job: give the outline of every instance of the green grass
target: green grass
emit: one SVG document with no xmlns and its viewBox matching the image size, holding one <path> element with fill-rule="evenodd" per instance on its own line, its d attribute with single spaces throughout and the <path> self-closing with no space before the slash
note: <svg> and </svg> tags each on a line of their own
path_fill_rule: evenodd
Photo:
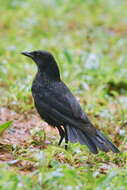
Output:
<svg viewBox="0 0 127 190">
<path fill-rule="evenodd" d="M 28 168 L 33 166 L 34 170 L 26 169 L 28 177 L 23 173 L 24 169 L 20 165 L 14 166 L 8 163 L 0 165 L 1 169 L 0 180 L 0 189 L 18 190 L 33 189 L 39 190 L 42 189 L 51 190 L 59 189 L 76 190 L 83 189 L 90 190 L 127 189 L 127 165 L 126 161 L 127 157 L 126 147 L 127 139 L 127 127 L 126 123 L 127 119 L 127 19 L 127 2 L 124 0 L 84 0 L 36 0 L 38 1 L 30 0 L 25 1 L 11 0 L 1 1 L 0 6 L 1 17 L 0 26 L 0 36 L 1 40 L 0 47 L 0 106 L 8 108 L 22 114 L 29 111 L 34 108 L 30 90 L 32 81 L 36 71 L 36 67 L 33 62 L 20 54 L 21 51 L 39 49 L 51 51 L 57 59 L 60 69 L 62 78 L 68 85 L 73 92 L 80 100 L 81 104 L 93 122 L 118 145 L 122 153 L 117 155 L 100 153 L 96 156 L 92 155 L 85 147 L 78 144 L 73 145 L 69 145 L 69 150 L 67 151 L 56 146 L 57 141 L 56 139 L 54 145 L 50 145 L 42 151 L 38 148 L 32 149 L 31 146 L 32 142 L 28 142 L 28 147 L 13 147 L 11 150 L 15 159 L 28 161 Z"/>
</svg>

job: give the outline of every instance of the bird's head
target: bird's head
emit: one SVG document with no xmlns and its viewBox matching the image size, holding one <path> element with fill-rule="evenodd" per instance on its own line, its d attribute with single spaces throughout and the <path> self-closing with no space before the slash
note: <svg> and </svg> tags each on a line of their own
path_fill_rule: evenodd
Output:
<svg viewBox="0 0 127 190">
<path fill-rule="evenodd" d="M 56 62 L 52 54 L 46 51 L 36 50 L 37 51 L 33 51 L 29 52 L 25 51 L 20 54 L 22 54 L 31 58 L 36 64 L 38 68 L 41 73 L 45 73 L 52 76 L 52 75 L 61 77 L 59 75 L 59 70 Z"/>
<path fill-rule="evenodd" d="M 22 54 L 29 57 L 34 60 L 37 65 L 39 68 L 42 67 L 43 71 L 45 67 L 49 65 L 48 64 L 54 61 L 55 61 L 54 58 L 51 53 L 50 53 L 46 51 L 36 50 L 38 51 L 34 51 L 28 52 L 26 51 L 22 52 Z"/>
</svg>

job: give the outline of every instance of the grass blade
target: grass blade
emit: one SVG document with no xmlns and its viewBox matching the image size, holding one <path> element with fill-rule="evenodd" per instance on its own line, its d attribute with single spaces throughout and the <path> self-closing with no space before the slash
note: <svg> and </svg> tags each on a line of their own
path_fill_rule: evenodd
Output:
<svg viewBox="0 0 127 190">
<path fill-rule="evenodd" d="M 8 121 L 0 125 L 0 135 L 9 127 L 11 126 L 12 122 L 13 121 Z"/>
</svg>

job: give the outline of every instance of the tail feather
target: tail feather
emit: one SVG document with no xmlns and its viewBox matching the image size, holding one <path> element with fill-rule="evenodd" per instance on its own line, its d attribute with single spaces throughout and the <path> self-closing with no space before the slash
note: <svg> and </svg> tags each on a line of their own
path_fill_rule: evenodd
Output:
<svg viewBox="0 0 127 190">
<path fill-rule="evenodd" d="M 119 153 L 120 152 L 116 146 L 104 136 L 101 132 L 97 130 L 97 140 L 99 137 L 99 140 L 103 141 L 105 144 L 109 149 L 110 150 L 111 150 L 115 153 Z"/>
<path fill-rule="evenodd" d="M 78 142 L 78 138 L 77 131 L 76 132 L 75 128 L 71 127 L 67 127 L 67 132 L 69 141 L 73 143 L 74 143 Z"/>
<path fill-rule="evenodd" d="M 91 140 L 95 143 L 93 144 L 97 144 L 96 145 L 101 151 L 108 152 L 109 150 L 109 148 L 103 143 L 98 142 L 98 141 L 95 137 L 91 137 Z"/>
<path fill-rule="evenodd" d="M 98 152 L 96 145 L 94 144 L 88 136 L 87 137 L 85 133 L 84 133 L 79 129 L 74 128 L 72 127 L 68 127 L 67 129 L 68 137 L 69 141 L 73 143 L 77 142 L 81 142 L 79 143 L 87 145 L 91 152 L 95 154 L 99 153 Z"/>
<path fill-rule="evenodd" d="M 94 142 L 92 141 L 91 140 L 84 132 L 83 134 L 81 130 L 78 130 L 77 135 L 78 135 L 78 139 L 81 144 L 84 144 L 85 143 L 88 147 L 92 153 L 97 154 L 98 152 L 96 145 L 97 144 L 92 143 Z"/>
<path fill-rule="evenodd" d="M 68 137 L 69 141 L 73 143 L 77 142 L 81 142 L 79 143 L 87 145 L 91 152 L 95 154 L 99 153 L 98 152 L 98 148 L 99 149 L 102 151 L 107 152 L 111 150 L 112 151 L 115 153 L 118 153 L 119 151 L 116 146 L 111 143 L 100 131 L 96 130 L 96 134 L 93 136 L 94 135 L 90 135 L 80 129 L 69 126 L 67 128 Z"/>
</svg>

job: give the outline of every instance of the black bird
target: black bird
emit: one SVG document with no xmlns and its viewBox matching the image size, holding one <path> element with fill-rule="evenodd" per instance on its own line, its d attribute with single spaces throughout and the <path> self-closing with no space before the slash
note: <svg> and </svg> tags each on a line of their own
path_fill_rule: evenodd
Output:
<svg viewBox="0 0 127 190">
<path fill-rule="evenodd" d="M 87 145 L 90 151 L 95 154 L 98 153 L 98 149 L 105 152 L 112 151 L 117 154 L 119 151 L 99 130 L 95 128 L 87 116 L 83 111 L 78 102 L 69 89 L 62 81 L 60 77 L 60 74 L 58 66 L 52 54 L 46 51 L 36 50 L 38 51 L 26 52 L 22 52 L 22 54 L 31 58 L 36 63 L 38 70 L 32 85 L 32 93 L 34 100 L 36 109 L 42 118 L 50 125 L 57 128 L 61 137 L 58 144 L 60 145 L 64 138 L 66 143 L 65 148 L 67 147 L 68 140 L 73 143 L 78 142 Z"/>
</svg>

